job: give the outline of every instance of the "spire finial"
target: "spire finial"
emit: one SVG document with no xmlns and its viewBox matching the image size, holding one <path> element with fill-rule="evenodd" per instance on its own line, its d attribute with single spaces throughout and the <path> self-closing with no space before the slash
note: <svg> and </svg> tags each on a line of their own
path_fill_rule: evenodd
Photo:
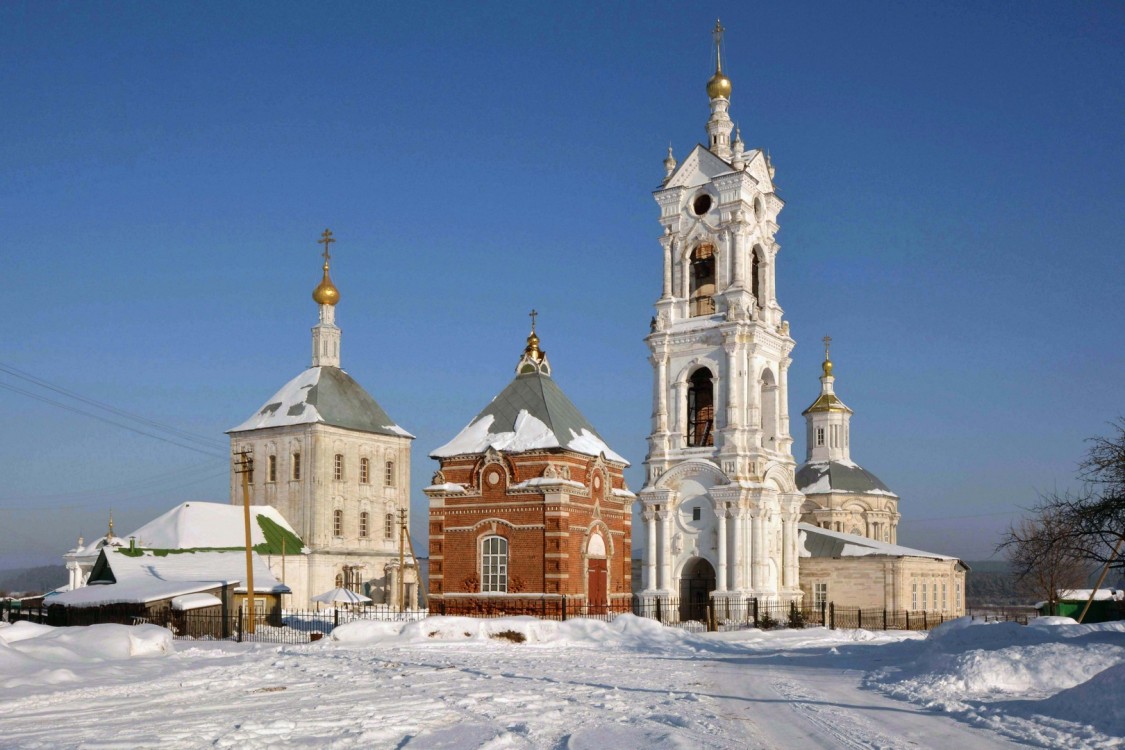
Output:
<svg viewBox="0 0 1125 750">
<path fill-rule="evenodd" d="M 329 246 L 336 241 L 333 237 L 330 229 L 325 229 L 317 243 L 325 245 L 322 255 L 324 259 L 322 280 L 314 290 L 313 295 L 314 301 L 321 305 L 335 306 L 339 301 L 340 297 L 339 291 L 334 285 L 329 276 L 330 261 L 331 257 Z"/>
<path fill-rule="evenodd" d="M 529 314 L 529 316 L 531 319 L 531 333 L 534 334 L 536 325 L 536 319 L 539 313 L 533 308 Z"/>
<path fill-rule="evenodd" d="M 113 521 L 112 510 L 110 510 L 109 513 L 108 525 L 107 540 L 114 538 L 114 525 Z"/>
<path fill-rule="evenodd" d="M 539 338 L 536 332 L 536 320 L 539 313 L 533 308 L 529 314 L 531 321 L 531 330 L 529 335 L 526 340 L 527 344 L 524 351 L 525 357 L 529 357 L 536 362 L 540 362 L 545 354 L 539 347 Z"/>
<path fill-rule="evenodd" d="M 716 50 L 716 73 L 722 73 L 721 60 L 721 44 L 723 35 L 725 29 L 717 18 L 715 27 L 712 33 Z"/>
<path fill-rule="evenodd" d="M 830 345 L 832 338 L 827 334 L 822 338 L 825 348 L 825 359 L 822 368 L 825 376 L 832 376 L 833 365 L 830 359 Z"/>
</svg>

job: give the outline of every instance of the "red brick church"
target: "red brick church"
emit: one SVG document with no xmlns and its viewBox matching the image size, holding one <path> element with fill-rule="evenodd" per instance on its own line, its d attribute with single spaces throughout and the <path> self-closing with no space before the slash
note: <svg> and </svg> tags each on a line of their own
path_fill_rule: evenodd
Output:
<svg viewBox="0 0 1125 750">
<path fill-rule="evenodd" d="M 626 488 L 622 472 L 629 462 L 611 450 L 550 376 L 552 370 L 533 327 L 513 380 L 455 438 L 429 454 L 441 464 L 425 494 L 430 498 L 430 606 L 432 611 L 557 612 L 564 598 L 571 609 L 628 608 L 631 597 L 631 504 L 635 495 Z"/>
</svg>

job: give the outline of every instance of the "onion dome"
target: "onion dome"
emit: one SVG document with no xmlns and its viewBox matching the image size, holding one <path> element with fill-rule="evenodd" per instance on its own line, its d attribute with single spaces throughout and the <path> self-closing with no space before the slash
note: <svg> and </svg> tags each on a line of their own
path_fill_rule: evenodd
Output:
<svg viewBox="0 0 1125 750">
<path fill-rule="evenodd" d="M 330 258 L 329 245 L 335 241 L 330 230 L 326 229 L 319 240 L 319 244 L 323 244 L 325 248 L 324 253 L 323 278 L 313 292 L 312 297 L 317 304 L 334 306 L 339 302 L 340 296 L 339 292 L 331 280 L 329 274 L 329 264 Z"/>
</svg>

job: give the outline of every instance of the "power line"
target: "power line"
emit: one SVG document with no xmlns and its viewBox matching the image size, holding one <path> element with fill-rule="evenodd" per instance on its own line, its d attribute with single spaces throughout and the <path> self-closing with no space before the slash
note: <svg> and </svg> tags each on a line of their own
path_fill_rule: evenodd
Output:
<svg viewBox="0 0 1125 750">
<path fill-rule="evenodd" d="M 121 409 L 110 404 L 87 397 L 52 383 L 13 366 L 0 362 L 0 371 L 50 391 L 125 419 L 133 421 L 168 434 L 177 439 L 211 448 L 226 447 L 221 441 L 203 436 Z M 106 419 L 47 398 L 43 396 L 5 384 L 0 384 L 4 388 L 83 415 L 107 421 Z M 109 420 L 111 424 L 138 432 L 140 431 Z M 149 436 L 156 437 L 150 433 L 140 432 Z"/>
<path fill-rule="evenodd" d="M 222 462 L 224 467 L 221 473 L 225 473 L 226 460 L 216 458 L 135 480 L 100 488 L 33 495 L 28 494 L 0 496 L 0 502 L 61 501 L 71 500 L 76 501 L 89 497 L 101 497 L 126 490 L 135 491 L 140 489 L 155 490 L 166 484 L 182 484 L 180 477 L 185 475 L 190 476 L 210 467 L 216 467 L 218 462 Z M 211 469 L 210 474 L 215 474 L 215 470 Z"/>
</svg>

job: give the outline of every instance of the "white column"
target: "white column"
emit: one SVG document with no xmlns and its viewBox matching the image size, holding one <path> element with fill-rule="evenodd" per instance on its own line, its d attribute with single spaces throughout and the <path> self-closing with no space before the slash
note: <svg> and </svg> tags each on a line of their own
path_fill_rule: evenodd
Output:
<svg viewBox="0 0 1125 750">
<path fill-rule="evenodd" d="M 718 516 L 717 537 L 718 547 L 717 551 L 718 565 L 716 586 L 718 591 L 727 591 L 727 536 L 726 513 L 725 502 L 719 502 L 720 507 L 717 512 Z"/>
<path fill-rule="evenodd" d="M 729 557 L 733 567 L 733 585 L 736 590 L 744 588 L 744 579 L 745 539 L 743 525 L 743 509 L 736 507 L 733 511 L 733 549 Z"/>
<path fill-rule="evenodd" d="M 780 368 L 778 387 L 778 409 L 779 417 L 778 434 L 779 450 L 781 441 L 785 440 L 787 446 L 790 435 L 787 388 L 788 368 L 793 360 L 786 358 L 780 362 Z"/>
<path fill-rule="evenodd" d="M 643 584 L 644 590 L 649 591 L 656 588 L 656 564 L 658 556 L 658 550 L 656 540 L 656 516 L 653 510 L 645 510 L 642 515 L 645 526 L 646 538 L 646 548 L 644 557 Z"/>
<path fill-rule="evenodd" d="M 732 233 L 732 243 L 733 285 L 741 288 L 744 284 L 744 268 L 743 255 L 745 247 L 744 226 L 745 228 L 743 212 L 739 210 L 735 212 L 735 221 Z"/>
<path fill-rule="evenodd" d="M 674 387 L 676 396 L 675 413 L 675 425 L 676 439 L 672 442 L 673 447 L 684 447 L 686 440 L 686 399 L 687 381 L 676 382 Z"/>
<path fill-rule="evenodd" d="M 666 299 L 672 296 L 672 272 L 673 254 L 672 249 L 675 242 L 669 234 L 665 234 L 661 239 L 661 243 L 663 250 L 664 263 L 663 272 L 662 299 Z M 666 228 L 666 232 L 671 231 Z"/>
<path fill-rule="evenodd" d="M 663 433 L 667 432 L 668 428 L 668 399 L 667 378 L 668 358 L 666 354 L 660 353 L 656 362 L 657 376 L 657 431 Z"/>
<path fill-rule="evenodd" d="M 762 532 L 763 520 L 760 509 L 751 515 L 752 560 L 751 565 L 751 588 L 755 591 L 760 590 L 764 583 L 762 573 L 765 551 Z"/>
<path fill-rule="evenodd" d="M 671 561 L 670 526 L 671 516 L 670 511 L 666 507 L 657 514 L 660 521 L 660 559 L 658 589 L 663 590 L 669 590 L 671 585 Z"/>
<path fill-rule="evenodd" d="M 782 540 L 783 560 L 783 587 L 787 589 L 794 589 L 798 586 L 796 516 L 795 514 L 785 514 L 783 522 L 783 536 Z"/>
<path fill-rule="evenodd" d="M 738 346 L 736 341 L 725 345 L 724 349 L 727 355 L 727 382 L 728 404 L 727 421 L 728 425 L 736 427 L 741 425 L 741 414 L 739 392 L 739 381 L 737 377 L 738 364 Z"/>
</svg>

